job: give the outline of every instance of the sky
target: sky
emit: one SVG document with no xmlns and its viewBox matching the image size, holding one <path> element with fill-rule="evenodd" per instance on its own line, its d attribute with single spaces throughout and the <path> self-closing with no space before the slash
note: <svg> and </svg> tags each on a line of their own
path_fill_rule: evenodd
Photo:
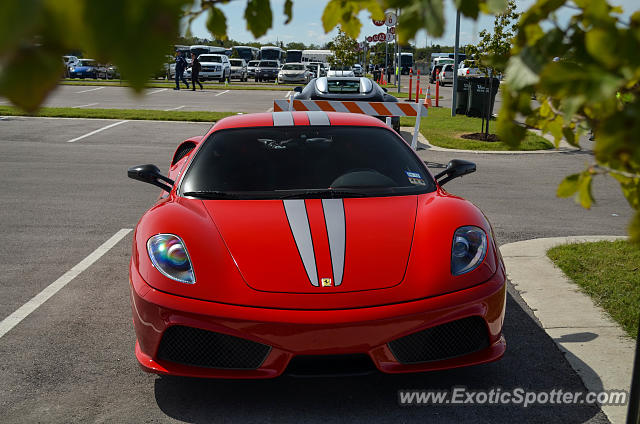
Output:
<svg viewBox="0 0 640 424">
<path fill-rule="evenodd" d="M 294 0 L 293 13 L 293 19 L 288 25 L 284 24 L 286 18 L 283 13 L 284 0 L 270 0 L 273 14 L 273 25 L 266 35 L 257 40 L 264 43 L 269 42 L 281 41 L 285 44 L 295 41 L 302 42 L 308 45 L 312 43 L 321 45 L 331 40 L 337 33 L 337 28 L 325 35 L 322 25 L 321 17 L 328 0 Z M 228 4 L 220 6 L 227 18 L 228 34 L 229 38 L 245 43 L 256 40 L 246 27 L 246 23 L 243 16 L 246 0 L 234 0 Z M 420 31 L 413 42 L 418 47 L 424 47 L 431 44 L 453 45 L 455 38 L 455 23 L 456 13 L 452 0 L 445 0 L 445 15 L 446 23 L 444 35 L 438 39 L 428 37 L 425 31 Z M 461 18 L 460 45 L 478 42 L 478 32 L 484 29 L 490 29 L 493 24 L 493 16 L 482 15 L 477 21 Z M 376 27 L 371 21 L 369 12 L 361 12 L 360 19 L 363 25 L 358 41 L 362 41 L 366 36 L 380 33 L 382 27 Z M 192 23 L 192 35 L 202 38 L 212 38 L 205 26 L 206 16 L 201 16 Z M 611 4 L 622 6 L 625 12 L 623 16 L 630 16 L 630 11 L 639 10 L 638 0 L 610 0 Z M 516 0 L 518 11 L 525 11 L 535 0 Z M 558 15 L 559 21 L 566 21 L 573 13 L 571 9 L 563 8 Z"/>
</svg>

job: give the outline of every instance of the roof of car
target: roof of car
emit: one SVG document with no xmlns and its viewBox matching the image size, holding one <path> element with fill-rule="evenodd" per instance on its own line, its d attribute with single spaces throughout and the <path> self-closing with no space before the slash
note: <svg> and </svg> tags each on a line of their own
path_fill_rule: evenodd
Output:
<svg viewBox="0 0 640 424">
<path fill-rule="evenodd" d="M 315 125 L 319 122 L 324 122 L 324 125 L 339 126 L 359 126 L 386 127 L 385 123 L 375 117 L 356 113 L 329 112 L 319 111 L 299 111 L 287 112 L 256 113 L 250 114 L 234 115 L 218 121 L 212 128 L 210 132 L 218 131 L 223 129 L 261 127 L 286 126 L 286 123 L 297 126 L 302 125 Z"/>
</svg>

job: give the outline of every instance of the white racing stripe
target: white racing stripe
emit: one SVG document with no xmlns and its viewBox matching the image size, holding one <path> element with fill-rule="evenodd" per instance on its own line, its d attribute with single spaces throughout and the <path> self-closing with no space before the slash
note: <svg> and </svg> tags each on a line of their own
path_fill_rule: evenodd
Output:
<svg viewBox="0 0 640 424">
<path fill-rule="evenodd" d="M 181 109 L 187 106 L 183 105 L 180 105 L 182 106 L 173 107 L 173 108 L 166 109 L 163 111 L 171 111 Z"/>
<path fill-rule="evenodd" d="M 45 302 L 63 288 L 77 276 L 92 265 L 106 253 L 131 231 L 131 229 L 121 229 L 95 250 L 76 265 L 11 314 L 0 322 L 0 338 L 2 337 Z"/>
<path fill-rule="evenodd" d="M 130 121 L 125 120 L 124 121 L 120 121 L 110 124 L 106 126 L 90 132 L 81 136 L 67 141 L 69 143 L 71 143 L 85 138 L 90 136 L 108 129 L 124 123 L 129 122 Z"/>
<path fill-rule="evenodd" d="M 231 90 L 227 90 L 223 91 L 219 93 L 215 94 L 216 97 L 226 93 L 230 91 Z"/>
<path fill-rule="evenodd" d="M 83 90 L 75 93 L 78 94 L 89 92 L 100 90 L 105 88 L 103 87 L 96 87 L 98 88 L 94 88 L 85 90 Z"/>
<path fill-rule="evenodd" d="M 159 89 L 145 94 L 150 95 L 166 91 L 169 89 L 166 88 L 161 88 L 163 89 Z"/>
<path fill-rule="evenodd" d="M 87 104 L 75 106 L 72 106 L 72 108 L 82 108 L 96 105 L 99 103 L 91 103 Z"/>
</svg>

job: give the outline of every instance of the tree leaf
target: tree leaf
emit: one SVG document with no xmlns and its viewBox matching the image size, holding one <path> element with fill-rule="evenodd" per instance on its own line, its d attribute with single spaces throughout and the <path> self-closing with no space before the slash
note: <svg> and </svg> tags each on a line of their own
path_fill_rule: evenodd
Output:
<svg viewBox="0 0 640 424">
<path fill-rule="evenodd" d="M 273 19 L 272 12 L 269 0 L 248 0 L 244 16 L 247 23 L 247 29 L 252 33 L 254 37 L 258 38 L 266 34 L 267 31 L 271 28 Z"/>
<path fill-rule="evenodd" d="M 285 22 L 285 24 L 289 24 L 291 22 L 293 15 L 292 11 L 293 5 L 293 0 L 286 0 L 284 4 L 284 13 L 287 18 Z"/>
<path fill-rule="evenodd" d="M 28 46 L 17 50 L 6 63 L 0 74 L 0 94 L 7 97 L 14 104 L 29 113 L 34 113 L 46 97 L 49 91 L 53 90 L 63 73 L 63 63 L 60 57 L 62 53 L 58 50 L 47 50 L 45 46 Z"/>
<path fill-rule="evenodd" d="M 209 9 L 209 13 L 206 24 L 208 31 L 213 35 L 223 40 L 227 38 L 227 26 L 226 17 L 222 11 L 217 7 L 212 5 Z"/>
<path fill-rule="evenodd" d="M 26 0 L 14 1 L 8 0 L 0 2 L 0 57 L 4 56 L 11 50 L 16 47 L 34 31 L 42 17 L 42 2 L 38 0 Z"/>
<path fill-rule="evenodd" d="M 561 198 L 565 198 L 569 197 L 573 195 L 578 191 L 579 185 L 579 179 L 581 174 L 573 174 L 564 178 L 562 182 L 558 186 L 556 195 Z"/>
<path fill-rule="evenodd" d="M 509 59 L 505 73 L 506 75 L 505 82 L 509 84 L 514 90 L 518 90 L 528 86 L 531 86 L 537 84 L 540 78 L 536 72 L 525 61 L 523 55 L 518 55 L 512 57 Z"/>
<path fill-rule="evenodd" d="M 586 171 L 580 174 L 578 191 L 576 194 L 576 198 L 582 207 L 586 209 L 590 209 L 592 204 L 594 200 L 592 193 L 592 174 Z"/>
</svg>

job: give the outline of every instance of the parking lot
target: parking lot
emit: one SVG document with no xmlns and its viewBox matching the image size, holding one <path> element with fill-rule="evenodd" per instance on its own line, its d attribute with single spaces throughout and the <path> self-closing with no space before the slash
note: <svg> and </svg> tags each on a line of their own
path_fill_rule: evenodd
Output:
<svg viewBox="0 0 640 424">
<path fill-rule="evenodd" d="M 514 288 L 510 286 L 504 331 L 509 349 L 499 362 L 468 368 L 411 375 L 382 375 L 304 379 L 287 376 L 265 381 L 230 381 L 159 377 L 141 372 L 133 355 L 134 339 L 129 300 L 128 265 L 133 229 L 143 212 L 153 204 L 159 190 L 126 178 L 126 169 L 133 164 L 155 163 L 164 171 L 179 141 L 206 132 L 210 125 L 201 123 L 7 117 L 0 120 L 1 221 L 4 229 L 0 237 L 0 317 L 6 318 L 55 281 L 73 269 L 81 272 L 0 338 L 0 412 L 3 422 L 172 422 L 248 421 L 311 422 L 346 420 L 374 422 L 438 421 L 446 422 L 608 422 L 599 408 L 587 405 L 539 405 L 526 408 L 510 405 L 399 407 L 398 389 L 450 389 L 453 385 L 479 389 L 523 387 L 528 390 L 585 390 L 582 382 L 548 335 L 540 328 Z M 571 199 L 556 199 L 555 190 L 562 177 L 581 170 L 590 152 L 511 155 L 457 154 L 419 150 L 420 156 L 435 173 L 454 157 L 476 161 L 479 172 L 447 184 L 447 190 L 475 202 L 493 222 L 499 244 L 539 237 L 594 234 L 624 234 L 632 212 L 612 179 L 596 179 L 593 190 L 598 202 L 589 212 L 575 205 Z M 60 86 L 47 102 L 47 106 L 263 112 L 272 108 L 273 99 L 286 97 L 287 91 L 233 91 L 175 92 L 170 89 L 149 89 L 140 97 L 131 96 L 127 88 Z M 111 238 L 113 246 L 96 252 L 97 248 Z"/>
</svg>

